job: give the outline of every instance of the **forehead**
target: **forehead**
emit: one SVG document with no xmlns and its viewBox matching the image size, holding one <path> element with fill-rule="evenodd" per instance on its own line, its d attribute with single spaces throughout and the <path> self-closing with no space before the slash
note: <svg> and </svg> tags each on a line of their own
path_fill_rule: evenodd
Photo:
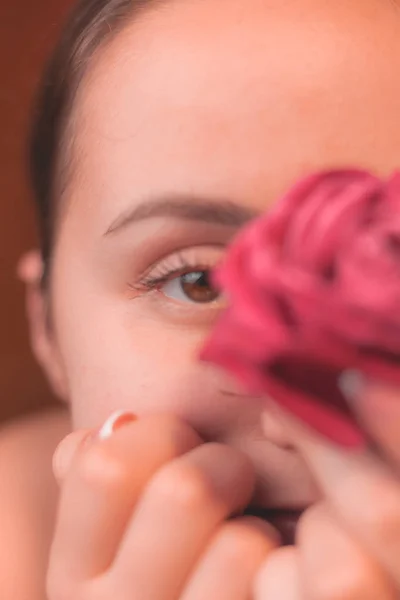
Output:
<svg viewBox="0 0 400 600">
<path fill-rule="evenodd" d="M 359 0 L 335 3 L 318 0 L 293 0 L 284 2 L 261 0 L 181 0 L 165 3 L 134 21 L 101 52 L 89 72 L 78 103 L 76 126 L 82 185 L 89 184 L 98 194 L 97 209 L 107 212 L 137 195 L 177 191 L 229 196 L 237 200 L 251 197 L 257 205 L 278 194 L 295 178 L 313 169 L 350 164 L 387 172 L 398 165 L 400 80 L 396 75 L 400 66 L 400 15 L 392 1 Z M 113 197 L 113 207 L 100 199 Z"/>
</svg>

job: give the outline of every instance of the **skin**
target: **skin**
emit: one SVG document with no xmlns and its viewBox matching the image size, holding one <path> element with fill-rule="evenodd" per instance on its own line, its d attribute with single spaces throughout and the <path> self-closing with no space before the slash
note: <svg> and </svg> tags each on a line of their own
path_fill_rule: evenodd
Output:
<svg viewBox="0 0 400 600">
<path fill-rule="evenodd" d="M 249 216 L 266 210 L 295 179 L 317 169 L 356 165 L 386 175 L 398 166 L 400 81 L 400 17 L 396 3 L 371 0 L 329 3 L 319 0 L 281 2 L 195 1 L 173 2 L 131 24 L 96 56 L 79 94 L 73 119 L 75 166 L 64 198 L 54 253 L 54 266 L 48 297 L 42 297 L 35 277 L 29 282 L 28 301 L 35 351 L 57 392 L 70 403 L 74 429 L 80 430 L 59 449 L 58 462 L 63 491 L 50 568 L 50 600 L 60 600 L 67 584 L 72 597 L 88 598 L 129 597 L 193 600 L 220 586 L 219 599 L 246 599 L 251 588 L 258 600 L 280 597 L 284 600 L 369 599 L 391 600 L 400 589 L 400 525 L 400 484 L 394 473 L 398 467 L 398 433 L 384 437 L 376 419 L 376 405 L 367 417 L 359 404 L 355 409 L 383 450 L 381 460 L 368 454 L 346 455 L 258 398 L 250 398 L 229 378 L 197 360 L 198 349 L 224 305 L 221 298 L 208 305 L 185 301 L 176 278 L 157 290 L 145 291 L 140 283 L 144 275 L 181 267 L 179 251 L 192 270 L 215 266 L 236 230 L 235 226 L 212 222 L 161 214 L 121 224 L 122 219 L 143 203 L 174 197 L 189 205 L 217 206 L 225 200 L 238 206 Z M 228 545 L 212 554 L 227 517 L 251 501 L 267 507 L 310 507 L 301 523 L 297 547 L 274 550 L 276 542 L 259 521 L 243 524 L 251 542 L 224 565 L 243 576 L 242 594 L 233 596 L 209 566 L 200 571 L 199 560 L 208 541 L 210 566 L 226 555 Z M 84 451 L 79 444 L 88 431 L 99 426 L 115 408 L 132 411 L 141 418 L 105 442 L 93 441 Z M 177 505 L 189 523 L 185 551 L 179 554 Z M 96 538 L 111 510 L 117 524 L 109 539 Z M 183 587 L 194 564 L 200 576 L 184 596 Z M 171 495 L 171 481 L 179 482 L 191 500 Z M 177 551 L 173 578 L 165 560 L 172 548 Z M 146 541 L 161 545 L 160 556 L 146 555 Z M 99 504 L 90 524 L 84 516 L 96 497 Z M 140 451 L 143 476 L 131 484 Z M 386 399 L 394 394 L 378 388 L 371 393 L 371 406 L 379 393 Z M 229 464 L 231 474 L 219 489 L 209 483 L 226 475 Z M 129 528 L 128 541 L 117 556 L 124 528 Z M 201 531 L 194 530 L 199 514 L 206 515 Z M 252 557 L 244 575 L 242 556 Z M 177 421 L 158 417 L 157 413 L 171 413 Z M 202 440 L 215 443 L 207 455 Z M 243 497 L 231 496 L 238 486 L 243 488 Z M 138 546 L 141 558 L 127 559 Z M 155 527 L 161 510 L 165 527 Z M 154 451 L 156 439 L 165 440 L 165 445 Z M 390 544 L 385 543 L 387 527 L 392 531 Z M 171 525 L 171 537 L 159 535 Z M 50 303 L 50 328 L 45 318 Z M 393 422 L 393 402 L 387 423 Z M 145 571 L 147 579 L 132 577 Z M 80 552 L 86 539 L 90 549 Z M 109 495 L 114 484 L 120 493 Z M 235 529 L 234 540 L 244 540 Z"/>
<path fill-rule="evenodd" d="M 176 195 L 227 199 L 256 212 L 265 210 L 299 176 L 324 167 L 353 164 L 387 173 L 396 167 L 400 137 L 397 98 L 400 92 L 393 49 L 400 25 L 391 3 L 378 11 L 378 2 L 367 2 L 365 8 L 329 7 L 320 2 L 289 2 L 281 9 L 266 2 L 231 3 L 228 16 L 226 3 L 181 2 L 143 18 L 118 37 L 96 60 L 79 99 L 75 118 L 77 137 L 76 141 L 77 167 L 70 188 L 55 250 L 51 295 L 53 322 L 53 355 L 60 357 L 55 367 L 61 374 L 65 396 L 69 399 L 76 428 L 99 425 L 113 409 L 131 409 L 138 414 L 170 410 L 191 424 L 206 438 L 241 446 L 259 463 L 260 484 L 269 504 L 304 505 L 315 499 L 315 489 L 299 458 L 283 450 L 288 440 L 275 422 L 271 423 L 271 441 L 259 429 L 261 403 L 230 395 L 237 391 L 234 383 L 197 360 L 198 350 L 219 312 L 217 307 L 182 304 L 162 296 L 129 291 L 153 264 L 177 267 L 176 251 L 188 247 L 187 261 L 214 266 L 236 229 L 166 218 L 148 219 L 107 236 L 103 235 L 119 216 L 147 199 Z M 305 28 L 298 33 L 300 18 Z M 371 38 L 378 42 L 371 51 Z"/>
</svg>

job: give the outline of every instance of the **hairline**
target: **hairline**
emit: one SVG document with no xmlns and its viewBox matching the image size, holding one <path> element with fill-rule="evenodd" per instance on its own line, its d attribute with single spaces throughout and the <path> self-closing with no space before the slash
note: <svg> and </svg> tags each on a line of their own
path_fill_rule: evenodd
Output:
<svg viewBox="0 0 400 600">
<path fill-rule="evenodd" d="M 76 143 L 79 135 L 76 129 L 76 124 L 79 118 L 78 114 L 85 88 L 90 75 L 101 61 L 111 44 L 125 31 L 136 24 L 137 20 L 143 15 L 150 13 L 158 8 L 171 2 L 171 0 L 139 0 L 139 2 L 132 2 L 123 16 L 119 25 L 109 26 L 109 32 L 100 39 L 96 36 L 88 43 L 84 49 L 78 47 L 82 52 L 79 67 L 71 78 L 69 97 L 66 102 L 63 113 L 63 123 L 59 135 L 59 144 L 53 178 L 53 188 L 51 194 L 53 205 L 53 213 L 52 234 L 53 244 L 61 221 L 67 206 L 65 200 L 68 195 L 71 186 L 78 176 L 80 163 L 79 144 Z"/>
</svg>

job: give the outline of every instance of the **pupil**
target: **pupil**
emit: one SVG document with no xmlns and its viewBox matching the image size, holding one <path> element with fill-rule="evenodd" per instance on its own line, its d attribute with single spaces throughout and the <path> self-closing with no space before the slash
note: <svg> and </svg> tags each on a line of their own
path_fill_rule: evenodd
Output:
<svg viewBox="0 0 400 600">
<path fill-rule="evenodd" d="M 191 272 L 181 276 L 181 285 L 184 292 L 192 301 L 200 303 L 205 303 L 214 301 L 218 297 L 218 293 L 211 285 L 209 278 L 209 273 L 206 271 L 200 271 L 198 272 Z"/>
</svg>

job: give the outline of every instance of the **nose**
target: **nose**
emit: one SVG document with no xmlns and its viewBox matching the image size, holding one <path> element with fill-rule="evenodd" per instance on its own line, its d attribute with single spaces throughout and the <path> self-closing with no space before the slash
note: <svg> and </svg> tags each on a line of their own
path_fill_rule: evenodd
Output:
<svg viewBox="0 0 400 600">
<path fill-rule="evenodd" d="M 237 391 L 237 385 L 235 389 L 224 389 L 220 392 L 225 396 L 256 402 L 261 408 L 260 412 L 262 413 L 261 417 L 263 438 L 279 448 L 289 451 L 296 451 L 288 436 L 281 422 L 273 413 L 274 412 L 268 410 L 268 403 L 266 399 L 260 396 L 253 396 Z"/>
<path fill-rule="evenodd" d="M 296 451 L 293 445 L 290 441 L 288 436 L 281 422 L 276 418 L 272 412 L 268 410 L 268 406 L 266 404 L 265 410 L 262 416 L 262 427 L 266 440 L 279 447 L 286 450 L 291 451 Z"/>
</svg>

